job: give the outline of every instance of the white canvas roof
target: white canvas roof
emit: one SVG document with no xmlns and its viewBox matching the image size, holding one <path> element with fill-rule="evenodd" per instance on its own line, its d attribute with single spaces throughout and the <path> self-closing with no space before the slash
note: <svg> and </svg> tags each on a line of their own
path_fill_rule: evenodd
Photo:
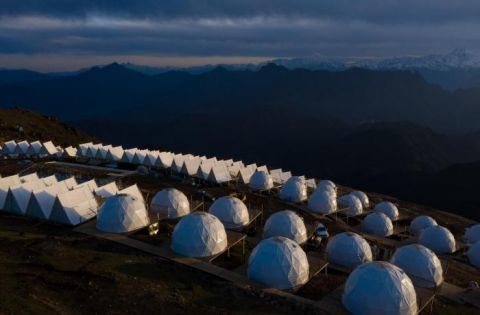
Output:
<svg viewBox="0 0 480 315">
<path fill-rule="evenodd" d="M 280 191 L 279 196 L 282 200 L 291 201 L 289 202 L 299 203 L 307 200 L 307 189 L 304 181 L 299 178 L 300 177 L 295 177 L 297 176 L 289 178 Z"/>
<path fill-rule="evenodd" d="M 285 183 L 291 176 L 292 178 L 292 175 L 290 171 L 286 171 L 288 172 L 282 172 L 280 175 L 280 177 L 281 183 Z"/>
<path fill-rule="evenodd" d="M 143 164 L 148 152 L 148 150 L 137 150 L 134 155 L 132 161 L 133 164 L 139 164 L 137 165 Z"/>
<path fill-rule="evenodd" d="M 308 209 L 316 213 L 325 214 L 329 214 L 337 211 L 337 201 L 335 197 L 328 193 L 320 190 L 316 190 L 310 197 L 308 201 Z"/>
<path fill-rule="evenodd" d="M 140 190 L 136 184 L 132 185 L 119 191 L 119 194 L 128 194 L 132 195 L 136 197 L 140 200 L 145 203 L 145 199 L 144 199 L 143 195 Z"/>
<path fill-rule="evenodd" d="M 150 209 L 150 213 L 153 214 L 158 215 L 160 219 L 167 218 L 177 218 L 182 217 L 190 213 L 190 204 L 188 198 L 180 191 L 174 188 L 166 188 L 156 193 L 151 202 Z"/>
<path fill-rule="evenodd" d="M 254 163 L 250 164 L 245 167 L 249 169 L 252 171 L 252 175 L 255 170 L 256 172 L 257 167 L 258 166 Z"/>
<path fill-rule="evenodd" d="M 267 172 L 257 169 L 257 170 L 250 178 L 249 187 L 255 190 L 268 190 L 272 188 L 274 186 L 272 178 Z"/>
<path fill-rule="evenodd" d="M 326 187 L 330 187 L 335 191 L 337 191 L 337 188 L 334 182 L 330 180 L 320 180 L 317 185 L 317 189 L 322 189 Z"/>
<path fill-rule="evenodd" d="M 96 225 L 97 229 L 104 232 L 113 233 L 123 233 L 137 230 L 146 226 L 149 224 L 149 217 L 144 202 L 134 196 L 126 194 L 121 194 L 107 198 L 99 210 Z"/>
<path fill-rule="evenodd" d="M 354 195 L 350 194 L 346 195 L 344 195 L 338 198 L 337 203 L 338 204 L 344 207 L 348 208 L 344 211 L 346 215 L 350 216 L 354 216 L 359 215 L 363 213 L 363 208 L 361 200 Z"/>
<path fill-rule="evenodd" d="M 214 216 L 205 212 L 194 212 L 184 217 L 183 217 L 175 227 L 172 235 L 171 248 L 175 253 L 185 256 L 192 257 L 209 257 L 220 253 L 226 250 L 227 246 L 227 237 L 225 229 L 222 223 Z"/>
<path fill-rule="evenodd" d="M 224 196 L 215 200 L 213 204 L 209 207 L 209 213 L 217 217 L 223 224 L 227 229 L 236 229 L 244 227 L 249 223 L 250 219 L 248 210 L 245 204 L 239 199 L 235 197 L 231 196 Z"/>
<path fill-rule="evenodd" d="M 189 159 L 185 160 L 181 170 L 181 174 L 182 173 L 186 175 L 192 176 L 196 175 L 199 169 L 200 164 L 201 160 L 197 158 L 193 158 L 195 159 Z"/>
<path fill-rule="evenodd" d="M 249 278 L 262 284 L 268 287 L 284 290 L 298 287 L 306 283 L 309 278 L 309 265 L 306 254 L 303 250 L 296 242 L 284 237 L 279 236 L 262 240 L 253 250 L 249 258 L 247 273 Z"/>
<path fill-rule="evenodd" d="M 160 153 L 159 151 L 148 151 L 143 162 L 144 165 L 152 167 L 156 164 L 158 157 Z"/>
<path fill-rule="evenodd" d="M 137 148 L 134 148 L 130 149 L 124 150 L 123 155 L 121 161 L 125 163 L 132 163 L 132 161 L 136 151 L 138 150 Z"/>
<path fill-rule="evenodd" d="M 61 181 L 68 187 L 68 189 L 72 190 L 74 187 L 78 185 L 77 180 L 73 176 L 69 178 L 64 180 L 65 181 Z"/>
<path fill-rule="evenodd" d="M 16 154 L 26 154 L 30 145 L 28 141 L 24 140 L 25 141 L 18 142 L 14 152 Z"/>
<path fill-rule="evenodd" d="M 74 190 L 84 186 L 88 188 L 93 194 L 98 187 L 98 186 L 95 180 L 93 179 L 79 184 L 77 186 L 73 187 Z"/>
<path fill-rule="evenodd" d="M 58 194 L 64 193 L 70 190 L 68 188 L 64 182 L 59 182 L 52 186 L 41 189 L 34 190 L 31 197 L 26 210 L 26 215 L 46 220 L 50 217 L 54 203 Z"/>
<path fill-rule="evenodd" d="M 172 166 L 173 160 L 173 156 L 171 153 L 165 152 L 160 152 L 160 153 L 155 165 L 156 167 L 165 168 L 169 168 Z"/>
<path fill-rule="evenodd" d="M 184 162 L 186 158 L 186 157 L 181 154 L 174 156 L 173 161 L 171 166 L 172 170 L 178 173 L 180 173 Z"/>
<path fill-rule="evenodd" d="M 40 154 L 45 155 L 53 155 L 57 153 L 58 151 L 58 150 L 55 146 L 51 141 L 47 141 L 42 144 L 42 148 L 40 152 Z"/>
<path fill-rule="evenodd" d="M 233 162 L 232 166 L 238 166 L 239 168 L 243 168 L 245 167 L 243 162 L 241 161 L 236 161 L 234 162 Z"/>
<path fill-rule="evenodd" d="M 201 164 L 212 164 L 212 165 L 216 163 L 217 162 L 217 158 L 215 157 L 211 157 L 213 158 L 208 158 L 204 160 L 203 159 Z"/>
<path fill-rule="evenodd" d="M 282 173 L 282 169 L 280 168 L 281 169 L 276 169 L 270 170 L 270 175 L 279 174 L 280 174 Z"/>
<path fill-rule="evenodd" d="M 431 288 L 439 286 L 443 281 L 443 269 L 440 261 L 433 251 L 419 244 L 411 244 L 398 248 L 395 252 L 391 260 L 391 263 L 399 267 L 409 276 L 415 286 L 422 287 Z"/>
<path fill-rule="evenodd" d="M 274 183 L 278 184 L 282 184 L 283 183 L 282 178 L 282 173 L 280 168 L 280 172 L 276 172 L 272 173 L 271 171 L 270 175 Z"/>
<path fill-rule="evenodd" d="M 87 151 L 88 147 L 89 147 L 94 144 L 91 142 L 87 142 L 89 143 L 83 143 L 78 145 L 78 152 L 79 156 L 83 157 L 86 156 Z"/>
<path fill-rule="evenodd" d="M 280 236 L 288 238 L 294 241 L 299 244 L 302 244 L 306 242 L 308 237 L 306 228 L 303 219 L 297 214 L 293 211 L 289 210 L 285 210 L 274 213 L 270 216 L 266 222 L 264 227 L 263 234 L 263 239 L 268 238 L 276 236 Z"/>
<path fill-rule="evenodd" d="M 417 236 L 426 228 L 430 227 L 431 226 L 437 225 L 437 222 L 432 218 L 428 216 L 416 216 L 418 217 L 414 218 L 410 224 L 409 229 L 411 233 Z"/>
<path fill-rule="evenodd" d="M 382 213 L 378 212 L 374 212 L 365 217 L 361 224 L 361 228 L 363 232 L 374 235 L 378 236 L 385 237 L 389 236 L 393 234 L 393 226 L 392 222 L 389 217 Z"/>
<path fill-rule="evenodd" d="M 392 221 L 396 221 L 397 220 L 399 216 L 399 212 L 397 208 L 393 203 L 384 201 L 379 203 L 374 207 L 374 211 L 383 213 L 389 217 Z"/>
<path fill-rule="evenodd" d="M 432 250 L 437 254 L 447 254 L 455 252 L 456 248 L 456 243 L 455 239 L 453 235 L 447 228 L 440 226 L 432 226 L 423 230 L 420 235 L 418 242 L 423 245 Z"/>
<path fill-rule="evenodd" d="M 2 154 L 7 155 L 15 154 L 14 153 L 17 146 L 16 142 L 14 140 L 10 140 L 10 141 L 5 142 L 2 148 Z"/>
<path fill-rule="evenodd" d="M 240 166 L 236 164 L 232 164 L 234 165 L 228 166 L 228 170 L 231 176 L 233 177 L 237 177 L 239 174 L 240 170 Z"/>
<path fill-rule="evenodd" d="M 17 186 L 10 187 L 10 188 L 5 201 L 5 209 L 6 211 L 20 215 L 25 215 L 27 210 L 28 204 L 34 190 L 41 189 L 45 188 L 46 186 L 42 180 L 37 180 L 39 181 L 34 181 L 25 183 Z"/>
<path fill-rule="evenodd" d="M 109 148 L 107 154 L 106 153 L 105 159 L 110 161 L 117 162 L 121 160 L 124 154 L 124 150 L 123 150 L 122 146 L 115 146 L 117 147 L 113 147 Z"/>
<path fill-rule="evenodd" d="M 220 184 L 225 183 L 231 181 L 231 177 L 229 172 L 226 166 L 222 165 L 217 165 L 212 168 L 208 178 L 209 181 Z"/>
<path fill-rule="evenodd" d="M 40 179 L 37 174 L 38 173 L 30 173 L 32 174 L 25 175 L 20 177 L 21 184 L 22 183 L 24 183 L 34 181 L 38 181 Z"/>
<path fill-rule="evenodd" d="M 305 183 L 308 188 L 316 189 L 317 187 L 317 185 L 315 179 L 311 178 L 313 179 L 307 179 L 306 178 Z"/>
<path fill-rule="evenodd" d="M 198 169 L 197 173 L 197 177 L 202 179 L 207 180 L 210 174 L 211 170 L 213 166 L 211 163 L 206 163 L 208 164 L 201 164 Z"/>
<path fill-rule="evenodd" d="M 363 208 L 367 208 L 371 205 L 370 204 L 368 196 L 364 192 L 360 191 L 354 191 L 350 193 L 350 194 L 356 197 L 361 201 Z"/>
<path fill-rule="evenodd" d="M 102 147 L 102 145 L 100 142 L 99 144 L 95 144 L 88 146 L 87 150 L 86 151 L 86 157 L 93 158 L 95 158 L 97 154 L 97 152 L 100 147 Z"/>
<path fill-rule="evenodd" d="M 12 175 L 14 176 L 3 177 L 5 178 L 0 178 L 0 209 L 4 210 L 5 206 L 5 201 L 10 187 L 20 185 L 21 183 L 20 179 L 18 175 Z"/>
<path fill-rule="evenodd" d="M 33 141 L 35 142 L 31 142 L 29 147 L 27 151 L 27 154 L 34 155 L 40 154 L 42 146 L 42 143 L 39 141 Z"/>
<path fill-rule="evenodd" d="M 327 260 L 331 263 L 353 269 L 362 264 L 373 260 L 371 248 L 365 239 L 356 233 L 348 232 L 344 232 L 336 235 L 332 238 L 329 241 L 326 248 L 326 254 Z"/>
<path fill-rule="evenodd" d="M 119 190 L 115 182 L 112 182 L 95 189 L 95 195 L 100 196 L 98 197 L 107 198 L 116 195 L 119 191 Z"/>
<path fill-rule="evenodd" d="M 103 145 L 99 146 L 97 151 L 96 154 L 95 158 L 98 159 L 106 159 L 107 154 L 110 148 L 111 150 L 112 146 L 113 145 L 108 145 L 104 146 Z"/>
<path fill-rule="evenodd" d="M 97 201 L 91 191 L 85 186 L 84 186 L 77 189 L 63 193 L 58 195 L 54 203 L 50 217 L 50 220 L 61 223 L 75 226 L 95 217 L 97 215 L 98 207 Z"/>
<path fill-rule="evenodd" d="M 254 172 L 255 171 L 250 168 L 242 168 L 244 169 L 240 169 L 240 176 L 241 182 L 245 184 L 249 184 L 251 176 L 252 176 Z"/>
<path fill-rule="evenodd" d="M 64 156 L 69 157 L 73 157 L 77 156 L 77 149 L 71 146 L 64 148 Z"/>
<path fill-rule="evenodd" d="M 257 167 L 256 170 L 256 171 L 260 172 L 262 171 L 268 174 L 269 174 L 269 173 L 268 169 L 266 165 L 262 165 L 264 166 Z"/>
<path fill-rule="evenodd" d="M 476 224 L 467 228 L 466 228 L 464 236 L 465 241 L 469 244 L 472 244 L 480 240 L 480 224 Z"/>
<path fill-rule="evenodd" d="M 374 261 L 362 265 L 356 268 L 349 276 L 346 282 L 342 298 L 343 304 L 348 311 L 354 314 L 377 315 L 375 314 L 396 315 L 416 315 L 418 310 L 417 299 L 415 289 L 407 274 L 399 268 L 387 262 L 379 261 Z"/>
<path fill-rule="evenodd" d="M 41 178 L 40 179 L 45 185 L 46 186 L 50 186 L 55 185 L 58 181 L 55 175 L 50 175 L 52 176 L 49 176 Z"/>
</svg>

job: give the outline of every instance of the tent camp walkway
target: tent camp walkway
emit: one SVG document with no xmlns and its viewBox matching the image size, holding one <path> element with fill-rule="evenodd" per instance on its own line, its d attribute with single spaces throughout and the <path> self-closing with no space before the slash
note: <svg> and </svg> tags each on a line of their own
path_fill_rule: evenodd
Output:
<svg viewBox="0 0 480 315">
<path fill-rule="evenodd" d="M 111 173 L 108 175 L 115 177 L 124 177 L 136 174 L 138 172 L 135 170 L 125 170 L 114 168 L 105 167 L 85 164 L 73 163 L 69 162 L 49 161 L 50 162 L 45 162 L 45 164 L 64 166 L 68 167 L 84 169 L 88 169 L 92 170 L 108 172 Z"/>
<path fill-rule="evenodd" d="M 160 247 L 130 238 L 126 235 L 120 234 L 103 233 L 96 229 L 96 220 L 92 220 L 74 229 L 74 231 L 115 242 L 150 254 L 161 258 L 167 260 L 182 264 L 207 273 L 228 281 L 232 283 L 237 287 L 244 290 L 263 291 L 263 293 L 275 297 L 284 299 L 296 305 L 302 305 L 317 312 L 319 311 L 315 301 L 295 295 L 291 293 L 271 288 L 264 288 L 249 279 L 243 274 L 220 267 L 199 259 L 180 256 L 173 253 L 168 246 Z M 321 314 L 332 315 L 337 313 L 325 309 Z"/>
<path fill-rule="evenodd" d="M 128 246 L 164 259 L 174 261 L 209 273 L 220 277 L 226 280 L 245 285 L 251 285 L 250 281 L 245 277 L 239 277 L 239 275 L 199 259 L 180 256 L 174 253 L 166 243 L 165 246 L 157 246 L 127 237 L 127 235 L 119 234 L 106 233 L 96 230 L 96 220 L 92 220 L 74 229 L 74 231 L 105 239 Z"/>
</svg>

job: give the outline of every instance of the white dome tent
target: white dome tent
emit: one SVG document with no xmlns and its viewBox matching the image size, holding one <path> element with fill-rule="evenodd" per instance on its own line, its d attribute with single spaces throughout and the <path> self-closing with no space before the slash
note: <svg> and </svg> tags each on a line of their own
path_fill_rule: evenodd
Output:
<svg viewBox="0 0 480 315">
<path fill-rule="evenodd" d="M 283 186 L 281 190 L 279 195 L 282 200 L 291 201 L 289 202 L 299 203 L 307 200 L 307 189 L 306 184 L 304 180 L 297 176 L 294 176 L 289 178 Z"/>
<path fill-rule="evenodd" d="M 411 244 L 398 248 L 391 259 L 391 263 L 402 269 L 410 278 L 416 286 L 430 288 L 439 286 L 443 281 L 443 269 L 440 261 L 433 251 L 420 244 Z"/>
<path fill-rule="evenodd" d="M 362 191 L 354 191 L 350 193 L 350 194 L 356 197 L 361 201 L 363 208 L 369 208 L 370 204 L 369 198 L 368 198 L 367 194 Z"/>
<path fill-rule="evenodd" d="M 393 226 L 392 222 L 389 217 L 382 213 L 371 213 L 362 221 L 361 226 L 361 230 L 366 233 L 371 234 L 378 236 L 385 237 L 389 236 L 393 234 Z"/>
<path fill-rule="evenodd" d="M 421 233 L 419 239 L 419 243 L 427 247 L 432 250 L 437 254 L 447 254 L 455 252 L 456 248 L 456 244 L 455 239 L 451 232 L 447 228 L 440 226 L 432 226 L 425 229 Z"/>
<path fill-rule="evenodd" d="M 185 256 L 192 257 L 209 257 L 220 253 L 226 250 L 228 244 L 226 232 L 223 225 L 215 216 L 205 212 L 194 212 L 184 217 L 183 217 L 175 227 L 172 235 L 171 248 L 175 253 Z"/>
<path fill-rule="evenodd" d="M 276 236 L 280 236 L 288 238 L 294 241 L 299 244 L 302 244 L 306 242 L 308 237 L 306 228 L 303 219 L 299 216 L 294 211 L 288 210 L 284 210 L 275 213 L 270 216 L 266 222 L 264 227 L 263 236 L 264 239 Z"/>
<path fill-rule="evenodd" d="M 107 198 L 99 210 L 96 225 L 97 229 L 104 232 L 113 233 L 124 233 L 134 231 L 149 225 L 149 219 L 147 210 L 144 203 L 136 197 L 128 194 L 120 194 Z"/>
<path fill-rule="evenodd" d="M 379 203 L 374 207 L 374 211 L 377 212 L 383 213 L 389 217 L 392 221 L 394 221 L 398 220 L 399 214 L 398 208 L 394 204 L 390 202 L 385 201 Z"/>
<path fill-rule="evenodd" d="M 317 189 L 310 197 L 308 201 L 308 209 L 315 213 L 324 214 L 329 214 L 337 211 L 337 202 L 336 197 L 328 193 Z"/>
<path fill-rule="evenodd" d="M 250 178 L 249 187 L 255 190 L 268 190 L 272 188 L 273 188 L 273 180 L 271 176 L 265 171 L 256 171 Z"/>
<path fill-rule="evenodd" d="M 266 286 L 278 289 L 291 289 L 305 284 L 309 278 L 309 265 L 306 254 L 298 244 L 288 238 L 282 237 L 273 237 L 261 241 L 253 250 L 249 258 L 247 273 L 249 278 Z"/>
<path fill-rule="evenodd" d="M 174 188 L 166 188 L 156 193 L 151 202 L 150 209 L 150 214 L 158 214 L 162 218 L 179 218 L 184 216 L 190 213 L 190 204 L 188 198 L 180 191 Z"/>
<path fill-rule="evenodd" d="M 249 223 L 250 219 L 248 210 L 245 204 L 239 199 L 235 197 L 231 196 L 226 196 L 216 199 L 209 209 L 209 213 L 215 216 L 224 224 L 225 228 L 236 229 L 244 227 Z"/>
<path fill-rule="evenodd" d="M 471 244 L 475 243 L 480 240 L 480 224 L 475 224 L 475 225 L 468 227 L 465 231 L 464 240 L 469 244 Z"/>
<path fill-rule="evenodd" d="M 344 212 L 346 215 L 351 216 L 356 216 L 362 214 L 363 210 L 363 208 L 362 203 L 360 199 L 354 195 L 348 194 L 350 195 L 344 195 L 339 198 L 338 199 L 337 203 L 342 206 L 347 207 L 347 208 Z"/>
<path fill-rule="evenodd" d="M 337 188 L 334 182 L 330 180 L 320 180 L 317 185 L 317 189 L 325 190 L 323 189 L 330 189 L 326 187 L 329 187 L 335 191 L 336 193 L 337 189 Z"/>
<path fill-rule="evenodd" d="M 467 254 L 470 264 L 480 269 L 480 241 L 477 241 L 477 242 L 470 246 L 469 250 L 468 250 Z"/>
<path fill-rule="evenodd" d="M 413 235 L 418 236 L 425 229 L 431 226 L 436 226 L 437 222 L 432 217 L 423 215 L 422 216 L 418 216 L 414 219 L 412 221 L 410 224 L 409 230 Z"/>
<path fill-rule="evenodd" d="M 387 262 L 379 261 L 375 261 L 358 266 L 349 276 L 346 282 L 342 299 L 343 304 L 347 310 L 354 314 L 371 315 L 413 315 L 417 314 L 418 308 L 416 294 L 414 287 L 411 281 L 404 271 L 397 267 Z"/>
<path fill-rule="evenodd" d="M 344 232 L 336 235 L 328 242 L 326 249 L 327 260 L 331 263 L 352 269 L 364 263 L 372 261 L 372 252 L 370 246 L 365 239 L 357 234 L 350 232 Z"/>
<path fill-rule="evenodd" d="M 315 190 L 315 192 L 322 192 L 327 193 L 331 195 L 335 198 L 337 198 L 337 189 L 332 186 L 328 185 L 324 185 L 322 186 L 318 186 Z"/>
</svg>

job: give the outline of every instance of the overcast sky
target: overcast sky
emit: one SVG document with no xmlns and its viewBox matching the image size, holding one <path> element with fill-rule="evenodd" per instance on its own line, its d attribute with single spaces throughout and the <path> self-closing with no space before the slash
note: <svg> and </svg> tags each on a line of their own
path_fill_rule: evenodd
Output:
<svg viewBox="0 0 480 315">
<path fill-rule="evenodd" d="M 349 0 L 274 0 L 270 1 L 254 0 L 171 0 L 84 0 L 0 0 L 0 67 L 17 68 L 29 68 L 46 71 L 55 71 L 72 69 L 115 61 L 152 65 L 195 65 L 209 63 L 241 63 L 256 62 L 279 57 L 300 57 L 316 55 L 335 57 L 385 57 L 405 55 L 422 55 L 436 53 L 445 53 L 456 48 L 466 48 L 476 51 L 480 50 L 480 0 Z"/>
</svg>

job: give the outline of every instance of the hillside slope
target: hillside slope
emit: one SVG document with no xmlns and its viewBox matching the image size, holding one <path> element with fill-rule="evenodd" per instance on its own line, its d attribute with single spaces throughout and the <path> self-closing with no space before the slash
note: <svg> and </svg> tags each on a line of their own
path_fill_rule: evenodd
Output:
<svg viewBox="0 0 480 315">
<path fill-rule="evenodd" d="M 59 121 L 54 117 L 46 116 L 27 110 L 18 108 L 8 109 L 4 109 L 0 108 L 0 143 L 13 139 L 30 141 L 37 140 L 45 141 L 52 140 L 55 144 L 64 146 L 73 145 L 91 140 L 94 138 L 79 130 Z"/>
</svg>

